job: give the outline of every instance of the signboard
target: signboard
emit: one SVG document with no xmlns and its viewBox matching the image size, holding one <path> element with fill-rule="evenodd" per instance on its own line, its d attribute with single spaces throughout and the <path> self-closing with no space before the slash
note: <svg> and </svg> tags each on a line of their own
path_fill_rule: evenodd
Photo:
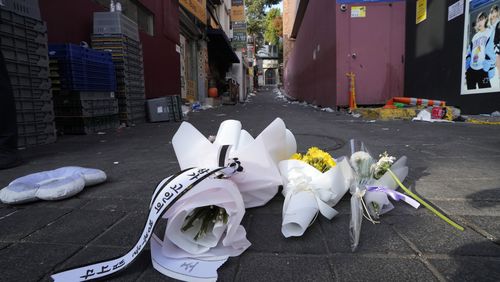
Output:
<svg viewBox="0 0 500 282">
<path fill-rule="evenodd" d="M 463 14 L 464 8 L 464 0 L 459 0 L 452 5 L 448 7 L 448 21 L 449 21 Z"/>
<path fill-rule="evenodd" d="M 245 13 L 243 4 L 238 6 L 232 6 L 231 9 L 231 21 L 240 22 L 244 22 L 245 20 Z"/>
<path fill-rule="evenodd" d="M 233 48 L 241 49 L 246 47 L 246 39 L 247 37 L 246 28 L 238 28 L 240 29 L 233 28 L 233 33 L 232 44 Z"/>
<path fill-rule="evenodd" d="M 206 0 L 179 0 L 179 4 L 189 11 L 191 13 L 197 18 L 204 23 L 206 23 L 207 18 L 206 13 Z"/>
<path fill-rule="evenodd" d="M 416 5 L 416 24 L 418 24 L 425 20 L 427 17 L 427 0 L 417 0 Z"/>
<path fill-rule="evenodd" d="M 247 28 L 245 20 L 245 12 L 243 2 L 243 0 L 232 0 L 231 14 L 232 34 L 232 40 L 231 44 L 233 48 L 241 50 L 246 48 L 247 40 L 247 35 L 246 30 Z"/>
<path fill-rule="evenodd" d="M 270 60 L 267 59 L 263 60 L 263 63 L 262 68 L 266 69 L 269 68 L 278 68 L 279 64 L 278 60 Z"/>
<path fill-rule="evenodd" d="M 461 95 L 478 94 L 496 92 L 500 92 L 500 54 L 497 53 L 500 47 L 500 17 L 499 13 L 500 5 L 500 0 L 467 0 L 465 6 L 464 36 L 463 43 L 463 50 L 461 80 Z"/>
<path fill-rule="evenodd" d="M 232 22 L 232 28 L 235 29 L 245 29 L 246 31 L 247 26 L 245 22 Z"/>
<path fill-rule="evenodd" d="M 243 42 L 231 42 L 232 47 L 235 49 L 241 49 L 245 48 L 245 43 Z"/>
<path fill-rule="evenodd" d="M 351 18 L 362 18 L 366 17 L 366 6 L 352 6 L 351 9 Z"/>
</svg>

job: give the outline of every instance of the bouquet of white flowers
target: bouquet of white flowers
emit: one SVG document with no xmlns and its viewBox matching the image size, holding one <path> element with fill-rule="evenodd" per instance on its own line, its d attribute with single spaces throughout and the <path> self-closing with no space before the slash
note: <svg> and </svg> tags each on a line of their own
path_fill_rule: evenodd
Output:
<svg viewBox="0 0 500 282">
<path fill-rule="evenodd" d="M 276 119 L 255 139 L 246 131 L 241 129 L 241 122 L 234 120 L 223 121 L 212 143 L 189 123 L 183 122 L 173 138 L 172 143 L 181 168 L 212 166 L 223 167 L 232 162 L 236 162 L 240 169 L 229 177 L 205 179 L 174 204 L 163 216 L 168 220 L 163 240 L 155 235 L 151 241 L 153 265 L 157 270 L 171 277 L 184 280 L 195 276 L 217 278 L 216 269 L 226 261 L 228 257 L 239 255 L 250 246 L 244 229 L 240 224 L 246 208 L 264 205 L 277 193 L 278 187 L 283 183 L 276 164 L 281 160 L 287 158 L 295 152 L 296 144 L 293 135 L 285 126 L 281 119 Z M 197 265 L 196 269 L 189 269 L 189 274 L 178 265 Z M 191 272 L 200 270 L 195 274 Z"/>
<path fill-rule="evenodd" d="M 330 220 L 339 213 L 333 208 L 343 196 L 347 192 L 349 183 L 344 175 L 344 171 L 349 172 L 349 164 L 345 158 L 335 160 L 327 153 L 315 147 L 311 147 L 306 154 L 294 154 L 290 160 L 285 160 L 280 162 L 279 167 L 283 178 L 284 188 L 282 192 L 285 198 L 283 209 L 282 233 L 285 237 L 298 236 L 302 236 L 305 231 L 314 221 L 317 216 L 318 212 Z"/>
<path fill-rule="evenodd" d="M 231 177 L 232 181 L 236 183 L 242 195 L 246 208 L 261 206 L 267 203 L 277 192 L 282 180 L 278 168 L 279 161 L 286 159 L 296 152 L 296 142 L 294 136 L 286 127 L 283 121 L 277 118 L 269 125 L 254 139 L 247 131 L 243 130 L 240 122 L 235 120 L 227 120 L 221 123 L 214 141 L 210 141 L 193 126 L 187 122 L 183 122 L 173 138 L 172 143 L 181 169 L 203 166 L 224 166 L 227 161 L 236 158 L 240 161 L 243 168 L 246 168 L 241 172 Z"/>
<path fill-rule="evenodd" d="M 195 278 L 206 281 L 215 281 L 217 277 L 217 268 L 225 262 L 229 256 L 240 255 L 250 244 L 245 238 L 246 234 L 240 223 L 244 213 L 244 208 L 240 193 L 234 183 L 226 179 L 243 170 L 237 160 L 232 160 L 227 166 L 208 168 L 189 168 L 166 178 L 158 184 L 152 196 L 148 217 L 140 237 L 132 249 L 120 257 L 56 273 L 50 277 L 55 281 L 79 281 L 102 278 L 120 271 L 124 269 L 134 261 L 145 248 L 151 237 L 151 250 L 154 267 L 161 272 L 178 279 L 191 280 Z M 164 215 L 169 221 L 167 226 L 172 229 L 166 232 L 164 243 L 153 232 L 158 221 Z M 199 209 L 204 210 L 205 205 L 209 205 L 208 211 L 217 211 L 207 213 L 203 212 L 199 222 L 190 219 L 194 213 L 198 213 Z M 163 255 L 162 249 L 167 249 L 168 256 Z M 180 234 L 184 232 L 185 236 Z"/>
<path fill-rule="evenodd" d="M 188 192 L 171 207 L 167 210 L 163 217 L 168 220 L 163 240 L 154 234 L 151 243 L 153 267 L 164 274 L 177 279 L 190 280 L 194 276 L 207 276 L 217 278 L 216 269 L 231 256 L 238 256 L 252 244 L 246 239 L 246 231 L 240 224 L 245 212 L 243 200 L 237 186 L 230 180 L 226 179 L 210 178 L 201 182 Z M 207 270 L 196 274 L 191 271 L 188 273 L 179 269 L 179 265 L 186 262 L 197 263 L 197 269 L 203 269 Z"/>
<path fill-rule="evenodd" d="M 379 216 L 393 209 L 394 207 L 387 197 L 389 196 L 397 201 L 402 200 L 418 209 L 419 203 L 407 196 L 398 192 L 394 191 L 398 186 L 396 178 L 403 182 L 408 173 L 408 168 L 406 165 L 407 158 L 404 156 L 395 162 L 396 158 L 389 155 L 385 152 L 381 154 L 378 161 L 374 160 L 364 144 L 351 139 L 351 152 L 350 163 L 354 173 L 354 177 L 350 187 L 351 199 L 351 214 L 350 229 L 351 247 L 354 252 L 359 244 L 359 239 L 363 215 L 373 223 L 377 223 Z M 390 175 L 390 168 L 395 176 Z"/>
</svg>

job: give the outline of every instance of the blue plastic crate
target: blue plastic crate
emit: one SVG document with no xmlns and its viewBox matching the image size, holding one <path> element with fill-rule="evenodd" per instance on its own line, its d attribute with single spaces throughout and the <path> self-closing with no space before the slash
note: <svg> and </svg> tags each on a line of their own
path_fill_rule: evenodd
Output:
<svg viewBox="0 0 500 282">
<path fill-rule="evenodd" d="M 116 91 L 116 83 L 115 68 L 111 58 L 111 54 L 107 52 L 102 52 L 83 47 L 73 44 L 49 44 L 49 55 L 51 59 L 51 72 L 57 73 L 57 79 L 61 89 L 79 91 Z"/>
<path fill-rule="evenodd" d="M 79 62 L 86 63 L 84 62 L 112 63 L 112 58 L 111 53 L 102 51 L 94 50 L 89 48 L 85 48 L 78 45 L 72 44 L 49 44 L 49 56 L 55 59 Z"/>
<path fill-rule="evenodd" d="M 81 60 L 74 60 L 59 59 L 51 61 L 53 68 L 63 68 L 67 69 L 70 68 L 86 70 L 97 72 L 104 74 L 111 72 L 115 73 L 114 68 L 114 64 L 110 62 L 104 63 L 100 62 L 96 62 Z"/>
<path fill-rule="evenodd" d="M 94 79 L 100 79 L 104 78 L 109 79 L 116 79 L 115 71 L 112 65 L 104 64 L 100 67 L 90 65 L 86 64 L 68 63 L 59 63 L 59 64 L 51 66 L 51 71 L 54 71 L 58 73 L 60 77 L 87 79 L 91 80 Z"/>
</svg>

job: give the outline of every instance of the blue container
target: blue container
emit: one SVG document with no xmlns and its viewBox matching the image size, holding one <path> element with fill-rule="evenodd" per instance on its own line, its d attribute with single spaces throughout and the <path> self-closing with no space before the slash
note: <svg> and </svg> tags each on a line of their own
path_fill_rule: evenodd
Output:
<svg viewBox="0 0 500 282">
<path fill-rule="evenodd" d="M 108 63 L 112 63 L 112 56 L 110 52 L 101 51 L 95 50 L 88 48 L 82 47 L 78 45 L 72 44 L 49 44 L 49 56 L 55 59 L 66 60 L 78 62 L 87 62 Z"/>
<path fill-rule="evenodd" d="M 115 68 L 112 59 L 111 53 L 99 51 L 83 47 L 73 44 L 49 44 L 49 56 L 51 60 L 55 60 L 57 63 L 51 65 L 52 71 L 58 72 L 60 82 L 62 89 L 80 91 L 116 91 L 116 81 Z"/>
</svg>

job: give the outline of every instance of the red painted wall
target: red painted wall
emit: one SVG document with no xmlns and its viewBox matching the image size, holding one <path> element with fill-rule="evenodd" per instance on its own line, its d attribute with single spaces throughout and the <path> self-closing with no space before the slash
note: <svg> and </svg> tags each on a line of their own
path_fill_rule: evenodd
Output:
<svg viewBox="0 0 500 282">
<path fill-rule="evenodd" d="M 300 28 L 284 74 L 284 85 L 288 95 L 304 101 L 325 107 L 336 106 L 336 48 L 335 41 L 336 35 L 335 26 L 335 5 L 332 5 L 332 0 L 315 0 L 309 2 Z"/>
<path fill-rule="evenodd" d="M 180 58 L 174 47 L 179 43 L 179 21 L 178 14 L 179 8 L 177 0 L 144 0 L 139 1 L 154 14 L 154 37 L 140 31 L 140 38 L 143 47 L 144 67 L 146 98 L 153 98 L 168 95 L 180 95 Z M 108 9 L 91 0 L 39 0 L 43 20 L 47 22 L 49 43 L 78 43 L 82 41 L 90 42 L 90 37 L 93 27 L 93 12 L 104 11 Z"/>
</svg>

